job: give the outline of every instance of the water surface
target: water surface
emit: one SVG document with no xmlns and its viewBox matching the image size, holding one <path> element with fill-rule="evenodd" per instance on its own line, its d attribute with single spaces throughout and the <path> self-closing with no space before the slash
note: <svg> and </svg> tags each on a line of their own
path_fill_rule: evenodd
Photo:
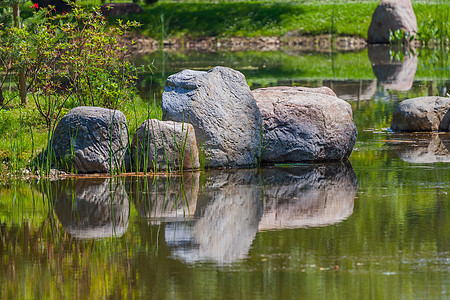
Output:
<svg viewBox="0 0 450 300">
<path fill-rule="evenodd" d="M 165 69 L 155 74 L 154 88 L 160 88 L 168 74 L 187 67 L 205 69 L 213 65 L 236 66 L 244 72 L 252 87 L 282 84 L 316 86 L 324 84 L 332 87 L 340 97 L 351 103 L 359 135 L 349 162 L 311 165 L 306 164 L 273 166 L 260 169 L 188 172 L 180 176 L 97 178 L 31 182 L 12 182 L 0 187 L 0 298 L 82 298 L 243 299 L 450 299 L 450 135 L 445 133 L 411 134 L 392 133 L 389 129 L 392 114 L 399 101 L 414 96 L 446 94 L 448 83 L 446 60 L 421 55 L 400 60 L 377 56 L 370 49 L 359 53 L 322 54 L 314 53 L 165 53 Z"/>
</svg>

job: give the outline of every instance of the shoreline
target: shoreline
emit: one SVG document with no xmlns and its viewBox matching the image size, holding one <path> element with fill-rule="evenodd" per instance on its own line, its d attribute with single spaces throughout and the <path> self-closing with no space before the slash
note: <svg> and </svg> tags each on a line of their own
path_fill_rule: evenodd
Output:
<svg viewBox="0 0 450 300">
<path fill-rule="evenodd" d="M 189 38 L 168 38 L 163 41 L 138 35 L 128 35 L 124 37 L 120 37 L 119 42 L 124 45 L 128 46 L 130 52 L 137 54 L 142 54 L 151 53 L 159 50 L 170 51 L 179 51 L 183 50 L 192 51 L 215 52 L 223 50 L 235 52 L 242 51 L 272 51 L 287 50 L 308 51 L 328 53 L 335 51 L 346 52 L 359 51 L 365 48 L 368 44 L 366 40 L 360 37 L 344 36 L 332 36 L 330 33 L 325 35 L 309 36 L 255 37 L 251 38 L 247 37 L 229 37 L 223 38 L 211 37 Z"/>
</svg>

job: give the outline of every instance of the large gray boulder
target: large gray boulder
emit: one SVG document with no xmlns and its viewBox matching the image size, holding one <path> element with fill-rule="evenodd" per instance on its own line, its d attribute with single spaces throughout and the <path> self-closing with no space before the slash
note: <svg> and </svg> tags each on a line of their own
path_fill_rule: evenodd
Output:
<svg viewBox="0 0 450 300">
<path fill-rule="evenodd" d="M 263 120 L 263 145 L 262 162 L 274 163 L 308 161 L 331 161 L 347 159 L 350 155 L 356 141 L 357 131 L 352 115 L 351 106 L 345 101 L 324 93 L 303 92 L 297 88 L 283 87 L 276 88 L 265 88 L 254 90 L 253 93 L 261 112 Z"/>
<path fill-rule="evenodd" d="M 75 171 L 79 173 L 106 173 L 111 171 L 120 170 L 124 164 L 124 159 L 128 143 L 128 136 L 126 119 L 124 114 L 120 111 L 97 107 L 76 107 L 70 111 L 60 120 L 55 129 L 52 139 L 53 150 L 58 166 L 69 171 Z"/>
<path fill-rule="evenodd" d="M 416 17 L 410 0 L 383 0 L 375 10 L 372 16 L 372 20 L 368 32 L 368 43 L 374 44 L 379 43 L 388 44 L 389 42 L 390 31 L 394 32 L 400 29 L 407 33 L 415 34 L 418 28 Z"/>
<path fill-rule="evenodd" d="M 180 123 L 169 121 L 161 121 L 154 119 L 150 119 L 141 124 L 134 134 L 131 146 L 133 162 L 133 166 L 140 170 L 153 171 L 151 170 L 164 171 L 176 171 L 180 169 L 197 169 L 200 167 L 199 160 L 199 156 L 195 134 L 194 127 L 187 123 Z"/>
<path fill-rule="evenodd" d="M 261 124 L 261 116 L 253 96 L 246 82 L 244 75 L 237 71 L 223 67 L 216 67 L 207 72 L 186 70 L 170 76 L 167 80 L 162 99 L 163 119 L 189 123 L 194 126 L 197 142 L 204 147 L 207 161 L 206 166 L 211 168 L 218 167 L 230 167 L 254 165 L 260 154 L 261 140 L 260 136 Z"/>
<path fill-rule="evenodd" d="M 391 127 L 392 130 L 397 131 L 418 132 L 423 131 L 450 131 L 450 98 L 444 97 L 429 96 L 427 97 L 422 97 L 410 99 L 401 102 L 394 112 Z"/>
</svg>

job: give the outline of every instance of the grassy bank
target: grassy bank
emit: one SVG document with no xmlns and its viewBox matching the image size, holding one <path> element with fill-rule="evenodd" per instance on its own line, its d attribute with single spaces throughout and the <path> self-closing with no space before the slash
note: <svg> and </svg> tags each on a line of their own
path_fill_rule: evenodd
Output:
<svg viewBox="0 0 450 300">
<path fill-rule="evenodd" d="M 31 100 L 26 106 L 20 105 L 20 101 L 17 97 L 0 111 L 0 181 L 17 176 L 27 175 L 26 171 L 32 164 L 32 160 L 40 153 L 46 149 L 48 140 L 49 129 L 36 111 L 36 105 Z M 162 114 L 161 107 L 153 105 L 136 97 L 134 101 L 125 103 L 119 109 L 126 115 L 129 132 L 129 140 L 131 144 L 133 134 L 140 125 L 146 120 L 151 118 L 162 119 Z M 69 111 L 68 107 L 63 109 L 61 117 Z M 39 169 L 40 166 L 34 166 Z"/>
<path fill-rule="evenodd" d="M 210 1 L 184 1 L 180 2 L 162 1 L 152 5 L 141 4 L 144 9 L 144 14 L 120 17 L 139 21 L 144 25 L 138 30 L 145 35 L 158 39 L 170 37 L 187 37 L 214 36 L 221 37 L 242 36 L 246 37 L 267 36 L 336 34 L 342 36 L 357 36 L 366 38 L 372 15 L 379 2 L 378 0 L 358 1 L 328 0 L 314 1 L 295 0 L 297 1 L 232 1 L 211 3 Z M 436 18 L 438 13 L 450 10 L 450 3 L 442 1 L 412 1 L 419 25 L 431 18 Z"/>
</svg>

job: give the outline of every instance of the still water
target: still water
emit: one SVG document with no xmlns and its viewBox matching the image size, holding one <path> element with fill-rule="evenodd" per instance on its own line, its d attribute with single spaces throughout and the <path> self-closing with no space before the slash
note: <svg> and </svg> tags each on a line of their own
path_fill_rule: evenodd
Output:
<svg viewBox="0 0 450 300">
<path fill-rule="evenodd" d="M 143 94 L 150 85 L 156 95 L 169 74 L 184 68 L 208 69 L 214 65 L 225 65 L 242 70 L 253 88 L 271 85 L 328 85 L 352 105 L 359 135 L 349 162 L 312 165 L 279 165 L 260 169 L 194 172 L 187 172 L 181 176 L 97 178 L 11 183 L 0 187 L 0 298 L 139 298 L 186 299 L 450 299 L 450 135 L 442 133 L 424 134 L 398 134 L 388 130 L 392 114 L 399 101 L 414 96 L 447 94 L 447 60 L 416 53 L 400 60 L 376 56 L 371 49 L 356 53 L 321 54 L 315 53 L 157 53 L 137 59 L 149 61 L 161 55 L 165 57 L 152 79 L 142 78 Z"/>
</svg>

